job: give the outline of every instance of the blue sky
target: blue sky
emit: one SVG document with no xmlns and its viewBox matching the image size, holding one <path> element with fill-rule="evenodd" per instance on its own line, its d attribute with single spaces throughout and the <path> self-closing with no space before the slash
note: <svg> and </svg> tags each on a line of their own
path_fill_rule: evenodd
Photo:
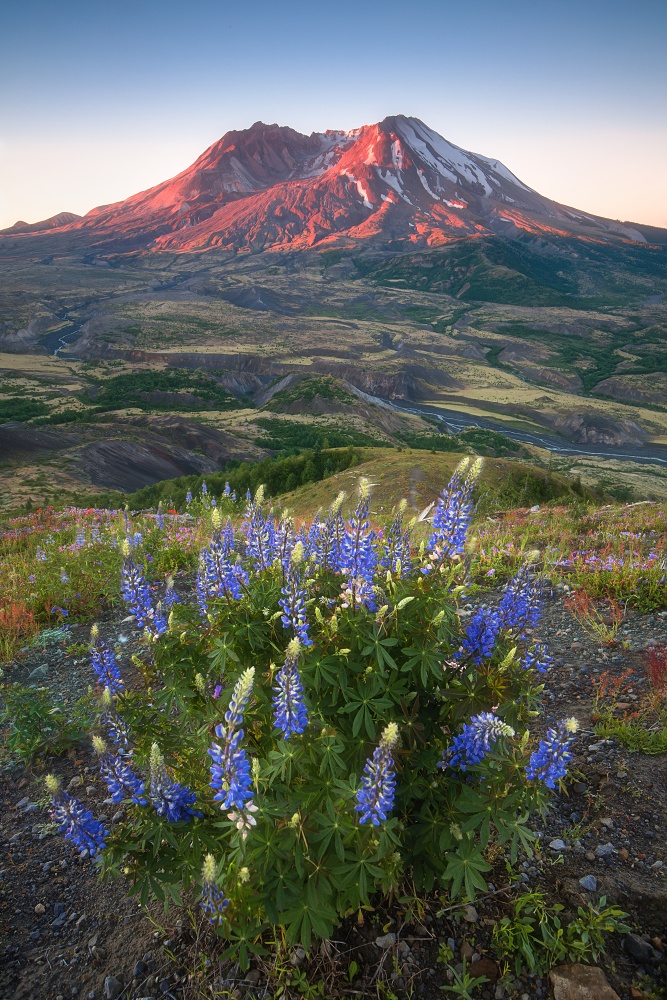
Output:
<svg viewBox="0 0 667 1000">
<path fill-rule="evenodd" d="M 667 227 L 667 4 L 664 0 L 549 2 L 542 0 L 475 0 L 471 3 L 425 0 L 415 4 L 341 0 L 328 6 L 294 0 L 267 2 L 116 0 L 11 0 L 0 15 L 0 227 L 21 219 L 32 222 L 64 209 L 82 213 L 97 205 L 117 200 L 176 174 L 228 129 L 246 127 L 258 120 L 275 121 L 305 131 L 355 127 L 397 113 L 416 115 L 456 144 L 504 161 L 522 180 L 549 197 L 598 214 Z"/>
</svg>

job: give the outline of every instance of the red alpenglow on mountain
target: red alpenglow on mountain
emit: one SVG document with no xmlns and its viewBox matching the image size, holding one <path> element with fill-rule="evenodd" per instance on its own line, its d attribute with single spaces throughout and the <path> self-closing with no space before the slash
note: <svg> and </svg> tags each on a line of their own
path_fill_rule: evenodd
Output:
<svg viewBox="0 0 667 1000">
<path fill-rule="evenodd" d="M 113 252 L 143 249 L 198 253 L 212 248 L 236 251 L 277 250 L 366 241 L 410 247 L 437 246 L 457 238 L 490 234 L 517 237 L 527 233 L 537 237 L 574 236 L 597 240 L 610 238 L 646 242 L 641 233 L 630 226 L 584 214 L 544 198 L 519 180 L 499 161 L 466 151 L 452 144 L 414 117 L 394 116 L 352 131 L 329 131 L 305 136 L 287 127 L 257 123 L 247 130 L 229 132 L 179 176 L 121 202 L 93 209 L 86 215 L 53 229 L 54 220 L 27 227 L 20 223 L 4 234 L 24 239 L 38 231 L 77 236 L 76 244 Z"/>
</svg>

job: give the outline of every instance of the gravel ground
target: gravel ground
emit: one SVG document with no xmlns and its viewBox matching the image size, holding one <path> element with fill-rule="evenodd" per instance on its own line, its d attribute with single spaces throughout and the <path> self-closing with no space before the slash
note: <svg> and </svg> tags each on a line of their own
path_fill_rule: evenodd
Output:
<svg viewBox="0 0 667 1000">
<path fill-rule="evenodd" d="M 545 710 L 539 728 L 574 714 L 582 726 L 567 792 L 556 798 L 548 819 L 535 825 L 541 836 L 536 857 L 520 862 L 521 889 L 538 889 L 570 909 L 604 895 L 627 911 L 636 934 L 615 936 L 602 965 L 620 1000 L 649 996 L 646 984 L 666 977 L 663 944 L 667 937 L 667 755 L 643 756 L 593 736 L 591 716 L 595 680 L 606 671 L 618 677 L 631 670 L 623 697 L 638 701 L 648 685 L 642 652 L 653 643 L 667 644 L 667 613 L 627 616 L 619 636 L 628 648 L 602 649 L 569 614 L 559 594 L 547 601 L 535 637 L 548 642 L 555 662 L 545 679 Z M 41 799 L 43 770 L 7 764 L 0 772 L 0 902 L 0 997 L 4 1000 L 64 1000 L 71 998 L 196 997 L 187 973 L 214 944 L 206 929 L 198 940 L 178 925 L 179 914 L 169 914 L 169 925 L 160 930 L 126 895 L 123 883 L 99 885 L 92 862 L 82 860 L 51 827 Z M 493 925 L 510 910 L 517 888 L 508 890 L 504 862 L 500 858 L 492 876 L 494 891 L 471 907 L 461 907 L 437 917 L 437 902 L 413 926 L 391 924 L 391 914 L 341 928 L 340 938 L 310 962 L 309 978 L 332 984 L 347 972 L 351 960 L 388 979 L 394 992 L 436 998 L 448 981 L 445 968 L 437 963 L 438 945 L 449 942 L 456 964 L 465 959 L 490 981 L 479 994 L 487 1000 L 547 998 L 548 981 L 532 975 L 496 984 L 500 969 L 487 950 Z M 27 649 L 7 672 L 6 679 L 48 686 L 61 702 L 72 702 L 87 690 L 91 680 L 87 657 L 62 645 Z M 93 754 L 83 747 L 48 765 L 73 787 L 111 821 L 117 807 L 104 807 L 106 787 L 97 780 Z M 244 974 L 212 965 L 208 984 L 240 1000 L 270 996 L 260 965 Z M 99 624 L 103 638 L 124 645 L 124 674 L 139 637 L 131 622 L 110 615 Z M 66 645 L 86 643 L 89 627 L 72 627 Z M 376 993 L 376 985 L 365 984 L 361 995 Z M 152 919 L 166 922 L 160 910 Z"/>
</svg>

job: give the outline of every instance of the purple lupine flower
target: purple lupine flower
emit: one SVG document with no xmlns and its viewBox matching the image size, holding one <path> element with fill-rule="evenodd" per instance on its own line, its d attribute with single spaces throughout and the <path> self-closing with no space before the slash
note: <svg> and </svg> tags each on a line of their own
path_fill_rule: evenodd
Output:
<svg viewBox="0 0 667 1000">
<path fill-rule="evenodd" d="M 129 553 L 124 560 L 121 572 L 121 593 L 123 598 L 128 605 L 131 613 L 135 615 L 137 625 L 142 628 L 152 611 L 152 601 L 149 588 L 143 572 L 143 566 L 135 564 Z"/>
<path fill-rule="evenodd" d="M 91 857 L 96 856 L 106 845 L 105 838 L 110 834 L 100 821 L 95 820 L 91 812 L 76 798 L 61 790 L 59 780 L 52 775 L 48 775 L 46 779 L 46 786 L 52 797 L 53 809 L 52 816 L 54 821 L 59 824 L 59 829 L 81 854 L 87 851 Z"/>
<path fill-rule="evenodd" d="M 163 757 L 157 744 L 153 742 L 150 758 L 150 786 L 149 791 L 151 803 L 160 817 L 166 817 L 168 822 L 188 821 L 193 817 L 201 817 L 202 813 L 191 808 L 196 800 L 196 795 L 187 787 L 177 782 L 172 780 L 166 768 Z"/>
<path fill-rule="evenodd" d="M 567 764 L 574 758 L 570 748 L 579 727 L 577 720 L 573 718 L 560 720 L 557 727 L 549 727 L 545 739 L 540 741 L 538 749 L 532 753 L 526 769 L 526 777 L 530 780 L 540 779 L 549 789 L 554 789 L 557 781 L 565 777 L 567 772 Z"/>
<path fill-rule="evenodd" d="M 108 787 L 111 800 L 115 803 L 119 803 L 127 796 L 137 805 L 147 805 L 144 782 L 133 772 L 127 761 L 120 756 L 109 753 L 103 740 L 98 737 L 93 737 L 93 746 L 100 759 L 100 774 Z"/>
<path fill-rule="evenodd" d="M 359 500 L 356 508 L 348 522 L 342 540 L 340 558 L 340 571 L 347 576 L 347 593 L 350 604 L 363 603 L 370 610 L 374 610 L 376 606 L 373 590 L 373 578 L 377 564 L 377 554 L 374 547 L 376 535 L 369 527 L 370 493 L 370 485 L 366 479 L 361 479 L 359 486 Z"/>
<path fill-rule="evenodd" d="M 186 503 L 189 504 L 192 502 L 192 493 L 190 489 L 188 489 L 186 495 Z"/>
<path fill-rule="evenodd" d="M 380 741 L 371 758 L 367 760 L 362 777 L 361 786 L 356 795 L 357 803 L 354 809 L 360 813 L 359 821 L 362 825 L 370 821 L 375 827 L 385 820 L 393 807 L 396 783 L 392 751 L 398 740 L 398 726 L 391 722 L 383 731 Z"/>
<path fill-rule="evenodd" d="M 204 860 L 202 875 L 202 892 L 199 904 L 206 914 L 211 924 L 218 924 L 222 921 L 225 910 L 229 903 L 223 890 L 217 886 L 217 867 L 213 854 L 208 854 Z"/>
<path fill-rule="evenodd" d="M 42 548 L 38 546 L 35 553 L 35 557 L 37 561 L 45 562 L 48 558 L 46 552 Z"/>
<path fill-rule="evenodd" d="M 164 515 L 161 502 L 159 502 L 158 508 L 155 517 L 156 525 L 159 530 L 164 530 L 165 522 Z"/>
<path fill-rule="evenodd" d="M 546 673 L 549 667 L 553 662 L 553 657 L 548 655 L 548 645 L 537 643 L 532 650 L 526 652 L 521 660 L 521 666 L 525 669 L 535 668 L 538 673 Z"/>
<path fill-rule="evenodd" d="M 222 744 L 213 743 L 207 751 L 213 762 L 210 768 L 212 778 L 210 785 L 217 793 L 213 800 L 220 802 L 220 809 L 233 809 L 243 810 L 253 797 L 251 769 L 244 748 L 240 745 L 244 735 L 242 725 L 244 711 L 251 694 L 254 681 L 255 668 L 248 668 L 239 678 L 234 688 L 228 709 L 225 715 L 225 724 L 217 724 L 215 731 Z"/>
<path fill-rule="evenodd" d="M 404 527 L 404 516 L 407 505 L 406 501 L 401 501 L 397 508 L 383 547 L 380 563 L 383 569 L 396 573 L 400 567 L 400 576 L 405 577 L 410 569 L 411 550 L 410 539 L 410 530 Z"/>
<path fill-rule="evenodd" d="M 70 578 L 65 569 L 61 567 L 60 574 L 60 580 L 63 584 L 64 583 L 70 582 Z"/>
<path fill-rule="evenodd" d="M 225 482 L 224 490 L 223 492 L 225 497 L 230 497 L 231 493 L 231 490 L 229 482 Z"/>
<path fill-rule="evenodd" d="M 472 657 L 478 666 L 483 660 L 491 655 L 501 626 L 501 620 L 498 612 L 483 605 L 475 613 L 467 626 L 465 636 L 462 643 L 462 652 Z"/>
<path fill-rule="evenodd" d="M 94 625 L 91 630 L 90 658 L 91 666 L 103 688 L 108 688 L 111 694 L 116 694 L 124 689 L 124 683 L 121 676 L 119 667 L 116 663 L 114 653 L 107 643 L 100 639 L 98 626 Z"/>
<path fill-rule="evenodd" d="M 205 496 L 207 495 L 208 491 L 207 485 L 205 481 L 202 481 L 201 490 L 202 495 Z"/>
<path fill-rule="evenodd" d="M 74 547 L 78 549 L 84 547 L 86 542 L 86 534 L 85 529 L 80 526 L 77 526 L 76 532 L 75 536 Z"/>
<path fill-rule="evenodd" d="M 432 521 L 433 531 L 427 543 L 427 549 L 435 555 L 439 560 L 463 553 L 472 512 L 472 493 L 481 468 L 481 459 L 477 459 L 469 469 L 470 459 L 464 459 L 455 470 L 449 483 L 445 488 L 437 502 Z"/>
<path fill-rule="evenodd" d="M 295 633 L 302 645 L 307 646 L 313 645 L 309 636 L 305 602 L 307 594 L 306 588 L 301 586 L 301 574 L 300 567 L 303 560 L 303 545 L 299 540 L 291 552 L 286 581 L 281 591 L 282 596 L 278 602 L 283 611 L 281 621 L 284 628 L 293 628 Z"/>
<path fill-rule="evenodd" d="M 539 620 L 541 609 L 539 580 L 531 580 L 527 565 L 523 565 L 512 579 L 508 583 L 498 607 L 503 629 L 522 629 L 528 626 L 535 626 Z"/>
<path fill-rule="evenodd" d="M 468 766 L 479 764 L 491 750 L 493 744 L 502 736 L 514 736 L 514 730 L 490 712 L 485 712 L 471 718 L 470 723 L 464 724 L 462 733 L 455 737 L 449 750 L 444 752 L 439 766 L 443 768 L 448 767 L 456 767 L 465 772 Z"/>
<path fill-rule="evenodd" d="M 275 559 L 279 560 L 283 571 L 283 576 L 289 572 L 291 555 L 294 547 L 294 533 L 293 520 L 289 517 L 282 517 L 279 522 L 275 531 Z"/>
<path fill-rule="evenodd" d="M 276 682 L 273 688 L 275 695 L 273 699 L 274 719 L 274 728 L 281 730 L 286 740 L 290 735 L 303 733 L 308 723 L 308 714 L 304 699 L 303 686 L 298 668 L 298 659 L 300 651 L 299 639 L 295 639 L 288 645 L 284 664 L 276 676 Z"/>
</svg>

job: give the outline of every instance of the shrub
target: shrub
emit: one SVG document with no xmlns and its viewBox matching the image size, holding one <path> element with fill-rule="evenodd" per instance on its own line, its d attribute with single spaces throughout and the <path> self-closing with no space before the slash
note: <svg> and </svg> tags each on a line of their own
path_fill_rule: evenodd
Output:
<svg viewBox="0 0 667 1000">
<path fill-rule="evenodd" d="M 470 898 L 486 887 L 487 850 L 502 844 L 514 861 L 521 848 L 531 854 L 530 812 L 545 807 L 549 791 L 564 777 L 574 725 L 562 722 L 532 750 L 527 724 L 535 712 L 548 659 L 543 648 L 525 646 L 524 628 L 535 623 L 539 612 L 538 583 L 522 567 L 496 609 L 482 608 L 463 627 L 455 604 L 464 582 L 463 552 L 476 470 L 458 469 L 435 508 L 430 538 L 414 549 L 401 504 L 385 537 L 370 527 L 368 486 L 362 481 L 358 507 L 346 524 L 335 502 L 327 516 L 297 533 L 288 517 L 278 521 L 263 508 L 261 491 L 248 504 L 240 536 L 214 512 L 212 538 L 200 555 L 195 606 L 173 603 L 167 622 L 165 605 L 156 604 L 128 544 L 122 577 L 123 597 L 145 630 L 144 691 L 126 691 L 112 652 L 95 640 L 92 661 L 105 689 L 96 725 L 101 769 L 114 801 L 129 799 L 126 818 L 110 834 L 79 804 L 50 783 L 69 837 L 102 854 L 103 873 L 127 872 L 140 899 L 182 903 L 185 893 L 199 888 L 203 909 L 245 968 L 270 924 L 283 929 L 287 943 L 309 949 L 313 938 L 329 938 L 342 918 L 369 905 L 372 896 L 398 891 L 408 881 L 423 892 L 440 885 Z"/>
<path fill-rule="evenodd" d="M 0 713 L 0 722 L 7 726 L 5 746 L 9 754 L 25 762 L 50 753 L 59 754 L 80 741 L 88 732 L 93 721 L 93 714 L 86 699 L 81 699 L 71 708 L 55 704 L 48 689 L 28 687 L 20 684 L 11 684 L 4 688 L 2 698 L 4 705 Z"/>
</svg>

